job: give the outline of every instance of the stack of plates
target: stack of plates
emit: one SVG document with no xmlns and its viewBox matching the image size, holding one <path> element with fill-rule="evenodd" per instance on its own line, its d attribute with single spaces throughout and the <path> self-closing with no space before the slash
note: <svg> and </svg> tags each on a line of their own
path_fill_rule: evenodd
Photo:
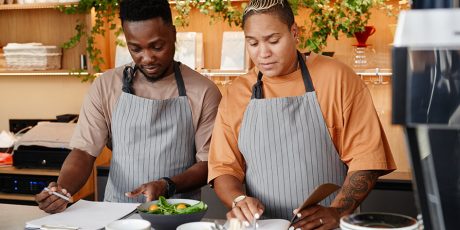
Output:
<svg viewBox="0 0 460 230">
<path fill-rule="evenodd" d="M 401 230 L 417 230 L 419 226 L 418 222 L 414 218 L 402 215 L 389 213 L 360 213 L 346 216 L 341 218 L 340 222 L 340 226 L 342 230 L 373 230 L 377 229 L 382 230 L 382 229 Z"/>
</svg>

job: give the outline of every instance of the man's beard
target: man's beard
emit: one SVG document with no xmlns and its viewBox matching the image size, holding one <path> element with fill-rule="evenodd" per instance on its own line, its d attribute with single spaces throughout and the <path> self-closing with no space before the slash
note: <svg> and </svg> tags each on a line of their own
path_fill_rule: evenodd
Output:
<svg viewBox="0 0 460 230">
<path fill-rule="evenodd" d="M 153 83 L 154 82 L 156 82 L 166 77 L 167 76 L 166 72 L 167 72 L 169 68 L 167 68 L 158 75 L 156 76 L 150 75 L 145 72 L 142 68 L 138 66 L 138 69 L 143 75 L 146 80 Z"/>
</svg>

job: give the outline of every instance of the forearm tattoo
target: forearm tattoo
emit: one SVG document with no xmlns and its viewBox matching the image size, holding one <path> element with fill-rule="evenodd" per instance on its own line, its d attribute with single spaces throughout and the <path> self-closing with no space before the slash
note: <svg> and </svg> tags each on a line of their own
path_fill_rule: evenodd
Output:
<svg viewBox="0 0 460 230">
<path fill-rule="evenodd" d="M 354 211 L 364 199 L 368 194 L 374 186 L 378 178 L 378 177 L 382 175 L 382 171 L 373 170 L 371 171 L 358 171 L 348 174 L 340 192 L 338 195 L 338 202 L 336 206 L 338 211 L 340 215 L 348 214 Z"/>
</svg>

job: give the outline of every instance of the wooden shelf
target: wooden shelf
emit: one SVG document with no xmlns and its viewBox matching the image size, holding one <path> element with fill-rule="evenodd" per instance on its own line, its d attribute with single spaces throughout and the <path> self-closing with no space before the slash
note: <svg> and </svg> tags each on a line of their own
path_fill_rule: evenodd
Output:
<svg viewBox="0 0 460 230">
<path fill-rule="evenodd" d="M 242 2 L 247 2 L 250 0 L 231 0 L 231 2 L 237 2 L 235 3 Z M 169 1 L 169 4 L 174 5 L 175 5 L 177 1 Z"/>
<path fill-rule="evenodd" d="M 390 69 L 370 68 L 372 69 L 354 69 L 357 75 L 364 76 L 392 76 L 392 70 Z"/>
<path fill-rule="evenodd" d="M 51 176 L 59 176 L 59 170 L 57 169 L 35 169 L 23 168 L 19 169 L 12 166 L 8 166 L 6 167 L 0 167 L 0 174 L 4 174 L 29 175 Z"/>
<path fill-rule="evenodd" d="M 71 2 L 68 2 L 64 3 L 43 3 L 23 4 L 6 4 L 0 5 L 0 10 L 13 10 L 36 9 L 52 9 L 56 8 L 60 6 L 64 6 L 74 4 Z M 73 2 L 76 4 L 79 2 Z"/>
<path fill-rule="evenodd" d="M 79 76 L 77 75 L 87 76 L 89 72 L 73 72 L 70 70 L 52 70 L 34 71 L 30 71 L 10 70 L 1 70 L 0 68 L 0 76 Z"/>
<path fill-rule="evenodd" d="M 0 199 L 6 200 L 10 200 L 27 201 L 35 201 L 35 195 L 29 194 L 22 194 L 4 193 L 0 192 Z"/>
<path fill-rule="evenodd" d="M 201 74 L 207 77 L 235 77 L 243 75 L 247 73 L 247 71 L 231 71 L 212 69 L 203 69 L 198 71 Z"/>
</svg>

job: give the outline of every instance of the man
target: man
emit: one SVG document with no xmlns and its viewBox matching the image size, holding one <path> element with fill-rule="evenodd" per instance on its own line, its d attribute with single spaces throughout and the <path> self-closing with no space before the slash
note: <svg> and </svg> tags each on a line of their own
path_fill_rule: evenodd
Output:
<svg viewBox="0 0 460 230">
<path fill-rule="evenodd" d="M 70 196 L 79 190 L 86 181 L 92 170 L 95 159 L 106 144 L 112 147 L 112 157 L 109 177 L 104 200 L 114 202 L 142 202 L 157 199 L 160 195 L 193 198 L 197 199 L 200 187 L 206 184 L 207 168 L 207 156 L 212 129 L 221 95 L 214 83 L 186 66 L 173 60 L 175 50 L 176 30 L 172 23 L 172 18 L 168 0 L 125 0 L 120 2 L 120 17 L 126 38 L 128 49 L 135 63 L 126 66 L 110 70 L 95 80 L 83 104 L 78 124 L 71 142 L 73 149 L 63 164 L 57 183 L 50 183 L 49 187 L 51 191 L 37 194 L 36 199 L 40 208 L 49 213 L 61 212 L 66 208 L 67 202 L 50 193 L 54 191 Z"/>
<path fill-rule="evenodd" d="M 294 21 L 294 16 L 287 0 L 251 0 L 244 12 L 243 24 L 248 52 L 257 69 L 251 70 L 248 74 L 233 81 L 221 103 L 216 120 L 210 149 L 208 182 L 214 185 L 216 193 L 225 205 L 232 209 L 227 213 L 228 218 L 237 218 L 247 224 L 260 217 L 290 219 L 295 213 L 300 218 L 291 229 L 331 229 L 339 227 L 339 217 L 352 213 L 371 190 L 378 177 L 396 168 L 384 133 L 376 113 L 368 89 L 350 68 L 330 58 L 315 54 L 306 57 L 296 50 L 296 46 L 299 30 Z M 334 183 L 342 186 L 341 190 L 318 205 L 301 210 L 296 210 L 316 187 L 324 183 Z M 245 182 L 246 192 L 242 187 Z"/>
</svg>

